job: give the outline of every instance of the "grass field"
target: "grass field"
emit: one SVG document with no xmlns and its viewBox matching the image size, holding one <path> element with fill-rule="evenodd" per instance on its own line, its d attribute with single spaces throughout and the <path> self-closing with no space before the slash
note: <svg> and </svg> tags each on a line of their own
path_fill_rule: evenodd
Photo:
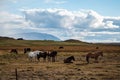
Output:
<svg viewBox="0 0 120 80">
<path fill-rule="evenodd" d="M 7 40 L 5 41 L 1 41 L 0 44 L 0 80 L 15 80 L 16 78 L 15 74 L 15 70 L 17 67 L 18 76 L 18 80 L 119 80 L 120 78 L 120 46 L 108 45 L 101 45 L 82 43 L 66 42 L 42 41 L 25 41 L 11 40 Z M 30 62 L 27 57 L 28 56 L 23 53 L 23 49 L 26 47 L 29 47 L 33 49 L 31 50 L 54 50 L 58 51 L 57 60 L 56 62 L 50 62 L 48 61 L 44 62 L 41 58 L 40 62 Z M 101 49 L 104 53 L 102 54 L 104 55 L 103 57 L 99 57 L 99 63 L 96 63 L 95 64 L 94 59 L 90 59 L 90 64 L 87 64 L 85 59 L 85 55 L 90 51 L 95 51 L 96 46 L 100 47 L 99 48 L 100 51 Z M 71 64 L 64 64 L 63 61 L 66 57 L 73 55 L 75 57 L 75 61 Z M 18 55 L 14 54 L 10 54 L 9 51 L 13 48 L 19 49 L 18 50 Z M 64 47 L 63 49 L 59 49 L 59 46 L 63 46 Z"/>
<path fill-rule="evenodd" d="M 85 58 L 85 54 L 87 53 L 81 52 L 59 52 L 57 57 L 57 61 L 53 63 L 54 62 L 47 62 L 49 61 L 44 62 L 41 57 L 41 59 L 40 62 L 31 62 L 28 60 L 27 55 L 25 55 L 21 53 L 18 55 L 11 54 L 5 53 L 4 55 L 0 55 L 0 80 L 15 80 L 15 70 L 17 67 L 18 73 L 18 79 L 21 80 L 119 80 L 120 78 L 120 54 L 118 53 L 104 53 L 104 57 L 100 57 L 99 59 L 99 63 L 94 63 L 94 60 L 92 59 L 90 60 L 90 64 L 86 64 Z M 76 60 L 71 64 L 64 64 L 63 61 L 66 57 L 70 56 L 73 55 L 74 55 Z"/>
<path fill-rule="evenodd" d="M 77 52 L 82 52 L 95 51 L 97 46 L 98 48 L 99 46 L 99 49 L 105 52 L 120 52 L 120 47 L 119 45 L 115 45 L 99 44 L 92 44 L 84 42 L 72 42 L 56 41 L 48 41 L 44 40 L 46 41 L 32 40 L 0 40 L 0 50 L 6 50 L 17 49 L 21 51 L 22 50 L 27 47 L 31 48 L 33 50 L 51 50 L 62 51 L 66 52 L 67 51 L 71 52 L 70 51 L 74 52 L 79 51 Z M 64 47 L 63 49 L 59 49 L 60 46 Z"/>
</svg>

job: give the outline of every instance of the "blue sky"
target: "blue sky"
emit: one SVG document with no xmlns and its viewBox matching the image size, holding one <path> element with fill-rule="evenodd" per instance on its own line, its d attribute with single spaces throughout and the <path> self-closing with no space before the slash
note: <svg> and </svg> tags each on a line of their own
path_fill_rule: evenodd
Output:
<svg viewBox="0 0 120 80">
<path fill-rule="evenodd" d="M 120 36 L 119 38 L 120 32 L 120 5 L 119 7 L 120 0 L 73 0 L 1 0 L 0 3 L 0 23 L 1 31 L 0 35 L 3 36 L 7 36 L 18 33 L 29 32 L 37 32 L 48 33 L 58 37 L 62 40 L 68 39 L 72 38 L 81 40 L 89 42 L 120 42 Z"/>
<path fill-rule="evenodd" d="M 103 0 L 105 1 L 101 0 L 75 0 L 77 1 L 71 0 L 2 0 L 1 3 L 1 4 L 5 6 L 1 9 L 6 10 L 7 10 L 11 12 L 18 13 L 14 11 L 19 11 L 19 9 L 24 8 L 29 8 L 27 9 L 36 8 L 45 8 L 43 9 L 48 8 L 63 8 L 65 9 L 74 11 L 82 9 L 90 9 L 95 11 L 101 14 L 101 15 L 108 16 L 119 16 L 120 11 L 120 7 L 119 5 L 120 1 L 118 0 Z"/>
</svg>

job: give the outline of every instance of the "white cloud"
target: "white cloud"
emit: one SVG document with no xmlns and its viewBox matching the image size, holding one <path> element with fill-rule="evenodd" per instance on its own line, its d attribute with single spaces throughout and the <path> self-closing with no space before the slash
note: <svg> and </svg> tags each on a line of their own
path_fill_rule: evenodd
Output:
<svg viewBox="0 0 120 80">
<path fill-rule="evenodd" d="M 73 39 L 77 39 L 87 41 L 93 41 L 95 40 L 99 42 L 108 41 L 114 42 L 115 41 L 119 41 L 120 43 L 120 36 L 119 38 L 120 32 L 120 17 L 109 17 L 103 16 L 92 10 L 87 10 L 73 11 L 69 11 L 65 9 L 32 9 L 26 10 L 22 9 L 22 10 L 24 17 L 23 16 L 15 15 L 16 14 L 2 13 L 0 16 L 0 28 L 2 25 L 2 29 L 3 28 L 9 28 L 5 26 L 12 26 L 8 29 L 12 30 L 19 29 L 18 32 L 25 31 L 27 28 L 28 30 L 26 31 L 36 31 L 38 32 L 51 34 L 56 36 L 62 39 L 63 40 L 73 38 Z M 3 29 L 5 30 L 7 29 Z"/>
<path fill-rule="evenodd" d="M 105 28 L 119 28 L 119 26 L 115 25 L 113 25 L 113 21 L 106 21 Z"/>
<path fill-rule="evenodd" d="M 13 34 L 17 32 L 17 30 L 21 29 L 25 29 L 29 24 L 29 23 L 25 21 L 23 17 L 18 15 L 7 13 L 9 12 L 0 12 L 0 33 L 1 31 L 0 35 L 8 35 Z"/>
</svg>

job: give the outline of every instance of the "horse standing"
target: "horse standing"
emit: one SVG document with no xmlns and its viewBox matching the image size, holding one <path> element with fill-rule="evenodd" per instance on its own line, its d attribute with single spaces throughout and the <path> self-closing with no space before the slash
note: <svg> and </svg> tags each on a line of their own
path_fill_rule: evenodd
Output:
<svg viewBox="0 0 120 80">
<path fill-rule="evenodd" d="M 69 57 L 65 59 L 64 58 L 64 63 L 74 63 L 71 61 L 75 61 L 75 60 L 74 56 L 71 56 Z"/>
<path fill-rule="evenodd" d="M 24 48 L 24 54 L 31 51 L 31 48 Z"/>
<path fill-rule="evenodd" d="M 37 57 L 37 53 L 38 55 L 40 51 L 31 51 L 33 52 L 29 52 L 28 55 L 29 60 L 32 61 L 33 58 L 36 62 Z"/>
<path fill-rule="evenodd" d="M 96 53 L 95 51 L 93 55 L 93 53 L 88 53 L 86 56 L 86 60 L 88 64 L 89 62 L 89 58 L 94 58 L 96 62 L 98 62 L 98 58 L 99 56 L 103 56 L 103 52 L 101 51 L 96 51 Z"/>
<path fill-rule="evenodd" d="M 52 57 L 52 62 L 55 62 L 55 59 L 57 55 L 57 51 L 51 51 L 53 52 L 49 52 L 47 53 L 48 59 L 49 60 L 51 60 Z"/>
<path fill-rule="evenodd" d="M 10 53 L 13 53 L 18 54 L 18 53 L 17 49 L 11 49 Z"/>
<path fill-rule="evenodd" d="M 45 60 L 43 61 L 46 61 L 47 53 L 48 52 L 40 51 L 36 50 L 38 51 L 33 51 L 28 53 L 28 57 L 31 62 L 33 58 L 34 60 L 35 58 L 35 62 L 36 60 L 39 61 L 41 57 Z"/>
<path fill-rule="evenodd" d="M 44 51 L 40 51 L 38 55 L 37 53 L 37 59 L 38 61 L 41 57 L 45 60 L 43 61 L 46 61 L 46 58 L 48 54 L 46 54 L 48 53 Z"/>
</svg>

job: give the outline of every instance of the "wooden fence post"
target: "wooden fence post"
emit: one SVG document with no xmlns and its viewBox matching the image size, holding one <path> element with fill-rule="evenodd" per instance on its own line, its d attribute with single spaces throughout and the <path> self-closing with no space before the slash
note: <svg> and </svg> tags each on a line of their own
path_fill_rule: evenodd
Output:
<svg viewBox="0 0 120 80">
<path fill-rule="evenodd" d="M 18 80 L 17 68 L 15 68 L 15 72 L 16 80 Z"/>
</svg>

